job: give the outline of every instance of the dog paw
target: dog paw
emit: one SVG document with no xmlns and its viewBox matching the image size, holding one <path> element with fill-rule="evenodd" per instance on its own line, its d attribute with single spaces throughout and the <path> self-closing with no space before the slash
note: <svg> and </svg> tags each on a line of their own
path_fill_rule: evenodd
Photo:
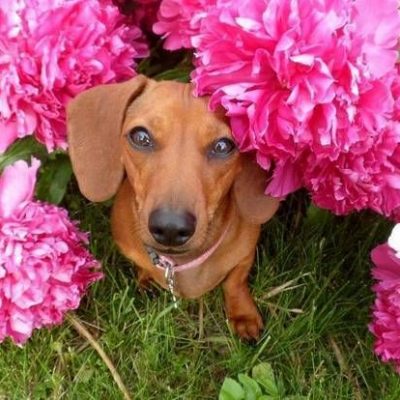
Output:
<svg viewBox="0 0 400 400">
<path fill-rule="evenodd" d="M 232 315 L 229 319 L 230 324 L 235 333 L 241 338 L 247 340 L 258 340 L 260 334 L 264 327 L 262 319 L 259 313 L 255 310 L 254 312 L 248 314 L 233 316 Z"/>
</svg>

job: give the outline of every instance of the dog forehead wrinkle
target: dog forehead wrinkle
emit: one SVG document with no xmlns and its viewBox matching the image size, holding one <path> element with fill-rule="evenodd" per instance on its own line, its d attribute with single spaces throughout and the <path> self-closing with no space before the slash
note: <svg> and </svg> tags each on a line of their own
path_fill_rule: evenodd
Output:
<svg viewBox="0 0 400 400">
<path fill-rule="evenodd" d="M 176 102 L 182 100 L 182 95 L 186 92 L 188 84 L 172 81 L 162 81 L 158 82 L 146 91 L 146 96 L 149 96 L 158 101 L 167 103 L 170 102 Z"/>
<path fill-rule="evenodd" d="M 182 94 L 183 98 L 184 101 L 189 104 L 193 103 L 198 98 L 194 97 L 192 87 L 190 84 L 186 84 L 183 88 Z"/>
<path fill-rule="evenodd" d="M 187 103 L 184 99 L 183 93 L 185 92 L 185 84 L 174 82 L 159 82 L 146 89 L 141 96 L 140 96 L 127 107 L 126 118 L 132 118 L 138 116 L 144 116 L 149 117 L 154 115 L 171 117 L 172 116 L 179 116 L 181 119 L 185 114 L 187 110 Z"/>
<path fill-rule="evenodd" d="M 191 112 L 204 113 L 207 111 L 207 101 L 203 100 L 206 98 L 198 98 L 193 95 L 193 88 L 191 84 L 172 81 L 159 82 L 159 83 L 151 88 L 148 94 L 154 95 L 155 101 L 160 102 L 164 106 L 172 111 L 180 111 L 179 117 L 183 118 Z"/>
</svg>

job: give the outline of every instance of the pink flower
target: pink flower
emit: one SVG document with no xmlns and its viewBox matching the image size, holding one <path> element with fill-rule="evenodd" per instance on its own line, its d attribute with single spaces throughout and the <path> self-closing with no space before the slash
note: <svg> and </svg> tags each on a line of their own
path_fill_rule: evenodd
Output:
<svg viewBox="0 0 400 400">
<path fill-rule="evenodd" d="M 207 14 L 207 10 L 211 9 L 215 4 L 217 0 L 162 0 L 160 6 L 158 14 L 158 21 L 153 26 L 153 31 L 157 34 L 161 35 L 165 38 L 164 47 L 169 50 L 175 50 L 183 48 L 191 48 L 191 37 L 198 34 L 201 21 Z"/>
<path fill-rule="evenodd" d="M 376 298 L 373 310 L 373 320 L 369 327 L 375 338 L 375 352 L 385 362 L 392 362 L 400 374 L 400 272 L 400 258 L 396 250 L 400 249 L 400 225 L 397 225 L 394 229 L 388 244 L 380 245 L 373 250 L 371 256 L 375 266 L 373 270 L 373 275 L 377 282 L 374 286 L 373 289 L 376 294 Z M 396 249 L 391 248 L 394 244 Z"/>
<path fill-rule="evenodd" d="M 13 165 L 6 167 L 0 178 L 0 342 L 9 337 L 17 344 L 23 344 L 31 335 L 34 329 L 61 323 L 66 312 L 77 308 L 89 284 L 101 278 L 102 274 L 96 271 L 101 266 L 82 245 L 88 243 L 87 235 L 79 231 L 76 223 L 69 220 L 66 210 L 58 207 L 32 200 L 39 161 L 33 159 L 30 167 L 23 161 L 18 161 Z"/>
<path fill-rule="evenodd" d="M 133 58 L 147 56 L 147 48 L 143 41 L 141 30 L 135 26 L 127 26 L 117 8 L 108 0 L 101 4 L 96 0 L 22 0 L 14 1 L 0 0 L 0 152 L 5 151 L 8 146 L 17 139 L 32 134 L 51 151 L 57 148 L 66 148 L 65 106 L 70 99 L 80 92 L 95 85 L 122 80 L 135 75 Z"/>
<path fill-rule="evenodd" d="M 196 52 L 196 69 L 192 75 L 198 95 L 211 95 L 210 108 L 222 105 L 230 117 L 233 133 L 241 150 L 254 152 L 260 165 L 265 169 L 274 168 L 274 174 L 266 189 L 266 193 L 280 198 L 301 187 L 307 187 L 316 204 L 341 214 L 368 208 L 394 218 L 400 217 L 400 174 L 399 73 L 397 67 L 397 39 L 400 35 L 400 17 L 397 0 L 237 0 L 218 0 L 215 7 L 208 10 L 207 16 L 202 19 L 199 34 L 191 39 Z"/>
</svg>

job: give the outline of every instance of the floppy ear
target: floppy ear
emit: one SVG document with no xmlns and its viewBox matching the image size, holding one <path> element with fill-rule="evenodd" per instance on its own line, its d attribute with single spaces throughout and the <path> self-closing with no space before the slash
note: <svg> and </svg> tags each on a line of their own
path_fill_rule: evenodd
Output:
<svg viewBox="0 0 400 400">
<path fill-rule="evenodd" d="M 69 150 L 74 172 L 78 181 L 80 190 L 84 196 L 93 201 L 103 201 L 112 197 L 116 192 L 122 180 L 124 172 L 121 161 L 120 136 L 126 109 L 130 102 L 142 92 L 147 82 L 147 77 L 140 75 L 124 83 L 101 85 L 83 92 L 70 102 L 67 108 L 67 123 Z"/>
<path fill-rule="evenodd" d="M 274 215 L 278 208 L 280 203 L 279 199 L 274 198 L 264 194 L 267 180 L 267 173 L 259 167 L 254 158 L 249 155 L 243 155 L 242 163 L 242 169 L 235 181 L 233 188 L 234 198 L 237 204 L 240 214 L 248 221 L 255 224 L 261 224 L 267 222 Z"/>
</svg>

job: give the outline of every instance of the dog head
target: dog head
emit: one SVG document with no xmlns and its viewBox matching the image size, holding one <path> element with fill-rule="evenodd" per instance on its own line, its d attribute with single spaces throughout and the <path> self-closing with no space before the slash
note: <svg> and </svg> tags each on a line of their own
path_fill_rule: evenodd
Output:
<svg viewBox="0 0 400 400">
<path fill-rule="evenodd" d="M 222 112 L 210 112 L 207 106 L 208 98 L 193 98 L 191 85 L 171 81 L 157 82 L 143 76 L 139 76 L 123 83 L 99 86 L 82 93 L 70 103 L 67 114 L 68 132 L 71 159 L 81 192 L 91 201 L 103 201 L 113 197 L 126 174 L 134 193 L 131 203 L 138 218 L 140 235 L 143 242 L 164 252 L 190 252 L 204 245 L 213 230 L 218 230 L 215 221 L 218 215 L 219 225 L 231 206 L 235 205 L 242 217 L 255 224 L 260 224 L 271 218 L 279 204 L 278 200 L 263 195 L 267 175 L 249 157 L 239 153 L 233 141 L 230 129 Z"/>
</svg>

